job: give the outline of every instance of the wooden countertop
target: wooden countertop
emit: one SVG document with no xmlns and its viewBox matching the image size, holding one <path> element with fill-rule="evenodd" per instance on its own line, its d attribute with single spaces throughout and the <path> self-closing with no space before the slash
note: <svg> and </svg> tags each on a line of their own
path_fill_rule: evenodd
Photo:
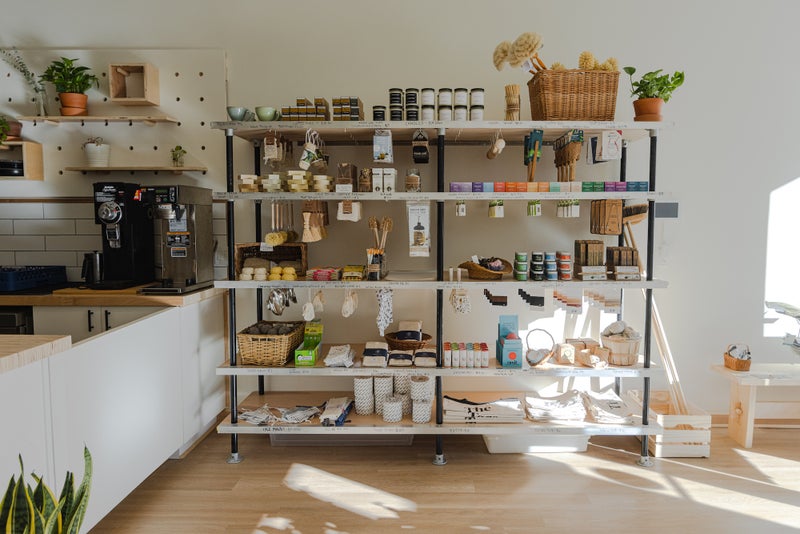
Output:
<svg viewBox="0 0 800 534">
<path fill-rule="evenodd" d="M 70 349 L 72 345 L 70 335 L 0 335 L 0 374 L 5 373 L 43 359 L 60 352 Z"/>
<path fill-rule="evenodd" d="M 138 288 L 132 288 L 124 290 L 94 290 L 86 288 L 68 288 L 54 291 L 50 294 L 42 295 L 0 295 L 0 306 L 154 306 L 177 307 L 191 305 L 224 293 L 227 290 L 213 287 L 183 295 L 145 295 L 137 293 Z"/>
</svg>

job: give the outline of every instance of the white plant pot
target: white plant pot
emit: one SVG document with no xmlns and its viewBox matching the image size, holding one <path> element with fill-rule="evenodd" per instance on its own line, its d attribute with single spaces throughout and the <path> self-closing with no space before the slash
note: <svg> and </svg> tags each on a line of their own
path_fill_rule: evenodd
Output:
<svg viewBox="0 0 800 534">
<path fill-rule="evenodd" d="M 86 153 L 88 167 L 108 167 L 110 158 L 110 145 L 106 144 L 98 145 L 94 143 L 89 143 L 83 146 Z"/>
</svg>

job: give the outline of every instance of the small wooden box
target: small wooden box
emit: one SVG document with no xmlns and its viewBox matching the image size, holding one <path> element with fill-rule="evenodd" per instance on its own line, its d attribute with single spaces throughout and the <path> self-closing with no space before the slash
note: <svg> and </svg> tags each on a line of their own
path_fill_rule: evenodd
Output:
<svg viewBox="0 0 800 534">
<path fill-rule="evenodd" d="M 155 106 L 160 104 L 158 68 L 148 63 L 128 63 L 126 64 L 110 64 L 108 70 L 110 97 L 110 101 L 118 104 L 132 106 L 145 106 L 150 105 Z"/>
<path fill-rule="evenodd" d="M 649 415 L 650 420 L 658 423 L 664 429 L 663 434 L 648 436 L 648 448 L 653 457 L 710 457 L 711 428 L 711 415 L 689 403 L 688 407 L 689 413 L 685 415 L 671 413 L 671 397 L 669 391 L 651 391 Z M 641 392 L 637 390 L 628 391 L 628 397 L 633 404 L 642 407 Z"/>
</svg>

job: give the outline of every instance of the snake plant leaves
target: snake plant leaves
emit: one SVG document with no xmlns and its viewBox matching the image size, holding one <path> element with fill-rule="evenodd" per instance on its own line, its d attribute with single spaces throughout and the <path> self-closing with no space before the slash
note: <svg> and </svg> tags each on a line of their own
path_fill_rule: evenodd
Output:
<svg viewBox="0 0 800 534">
<path fill-rule="evenodd" d="M 91 455 L 88 448 L 84 447 L 84 457 L 85 465 L 83 478 L 74 498 L 72 510 L 65 510 L 67 514 L 64 532 L 68 534 L 79 534 L 79 530 L 84 518 L 88 503 L 90 492 L 92 473 L 92 462 Z"/>
<path fill-rule="evenodd" d="M 11 504 L 15 487 L 15 477 L 12 475 L 8 486 L 0 503 L 0 532 L 5 532 L 7 523 L 10 513 Z"/>
</svg>

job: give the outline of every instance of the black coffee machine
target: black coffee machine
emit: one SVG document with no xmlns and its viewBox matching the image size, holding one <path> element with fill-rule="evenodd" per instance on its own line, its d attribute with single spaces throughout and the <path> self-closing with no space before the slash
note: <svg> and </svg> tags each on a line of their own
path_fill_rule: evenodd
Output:
<svg viewBox="0 0 800 534">
<path fill-rule="evenodd" d="M 148 283 L 154 281 L 154 245 L 152 209 L 141 199 L 141 185 L 118 182 L 101 182 L 94 185 L 95 222 L 101 225 L 103 251 L 102 266 L 102 280 L 95 280 L 89 287 L 96 289 L 120 289 Z"/>
</svg>

